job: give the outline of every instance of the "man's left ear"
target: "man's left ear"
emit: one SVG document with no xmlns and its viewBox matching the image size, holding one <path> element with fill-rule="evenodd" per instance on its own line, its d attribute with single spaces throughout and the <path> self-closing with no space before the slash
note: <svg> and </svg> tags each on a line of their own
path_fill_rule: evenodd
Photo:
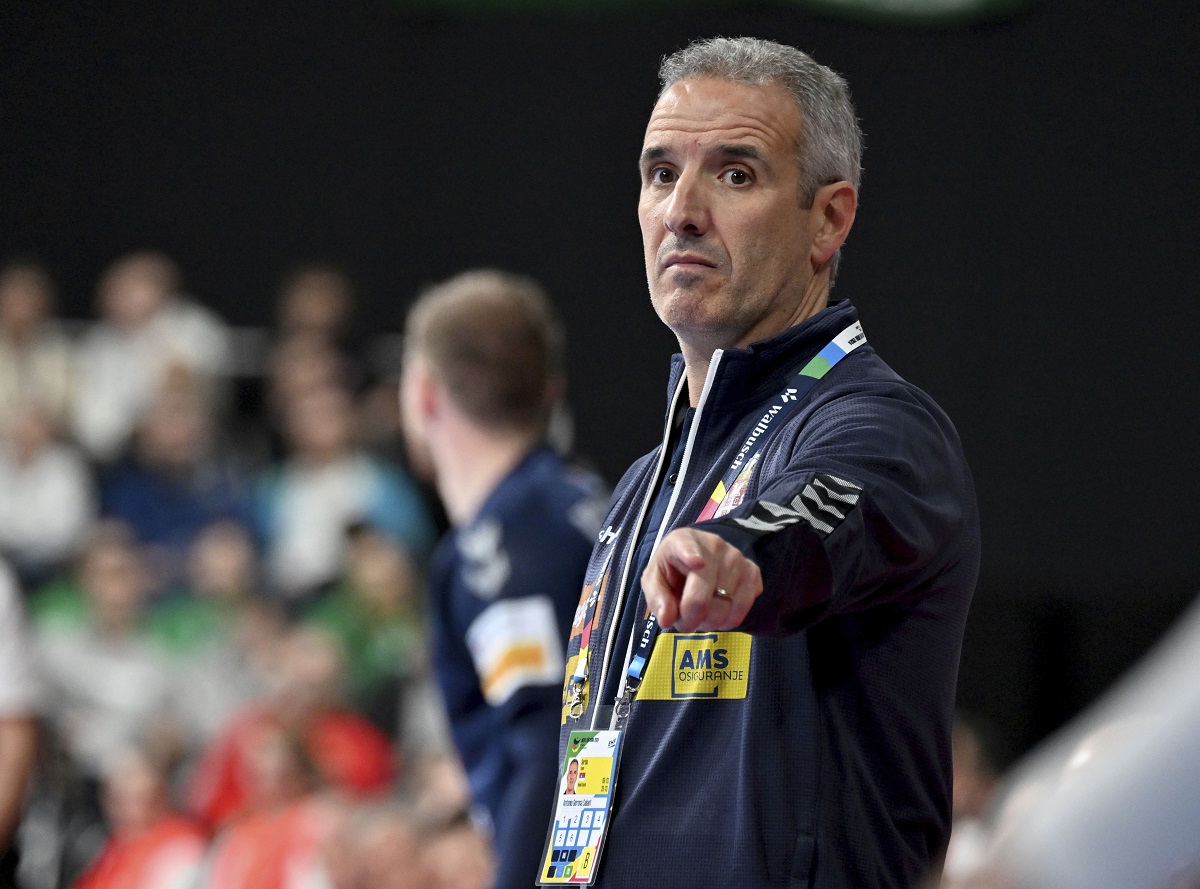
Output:
<svg viewBox="0 0 1200 889">
<path fill-rule="evenodd" d="M 857 191 L 851 183 L 843 180 L 822 186 L 815 193 L 809 218 L 811 257 L 814 269 L 822 266 L 830 260 L 847 239 L 855 218 L 857 206 Z"/>
</svg>

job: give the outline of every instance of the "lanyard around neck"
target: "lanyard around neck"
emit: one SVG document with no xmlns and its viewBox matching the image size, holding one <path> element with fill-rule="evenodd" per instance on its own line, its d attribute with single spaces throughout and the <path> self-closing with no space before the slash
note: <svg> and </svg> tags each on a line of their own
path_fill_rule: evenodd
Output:
<svg viewBox="0 0 1200 889">
<path fill-rule="evenodd" d="M 746 481 L 771 433 L 784 425 L 783 421 L 805 403 L 816 386 L 837 363 L 867 341 L 860 323 L 856 321 L 844 329 L 815 356 L 790 376 L 781 390 L 750 432 L 695 521 L 702 522 L 712 518 L 737 487 L 737 482 L 745 473 Z M 632 700 L 640 685 L 655 645 L 662 630 L 654 614 L 646 617 L 641 635 L 631 642 L 623 690 L 619 693 L 614 712 L 614 727 L 621 727 L 627 718 Z"/>
</svg>

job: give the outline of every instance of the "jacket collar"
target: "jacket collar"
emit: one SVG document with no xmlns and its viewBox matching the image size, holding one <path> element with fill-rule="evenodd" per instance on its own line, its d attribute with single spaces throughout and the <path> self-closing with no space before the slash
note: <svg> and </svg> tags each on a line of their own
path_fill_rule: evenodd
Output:
<svg viewBox="0 0 1200 889">
<path fill-rule="evenodd" d="M 775 394 L 783 385 L 788 376 L 824 348 L 838 333 L 858 319 L 857 311 L 849 300 L 841 300 L 831 304 L 817 314 L 774 336 L 751 344 L 747 348 L 723 350 L 707 404 L 735 410 L 742 405 L 754 405 Z M 669 405 L 685 369 L 683 355 L 678 353 L 672 357 L 668 398 Z"/>
</svg>

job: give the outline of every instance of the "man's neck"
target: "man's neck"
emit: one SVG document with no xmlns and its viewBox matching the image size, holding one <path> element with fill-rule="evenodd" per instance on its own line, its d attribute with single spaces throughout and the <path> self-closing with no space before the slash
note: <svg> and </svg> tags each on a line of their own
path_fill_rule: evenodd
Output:
<svg viewBox="0 0 1200 889">
<path fill-rule="evenodd" d="M 690 403 L 692 407 L 697 407 L 706 381 L 713 354 L 718 349 L 744 348 L 755 342 L 767 339 L 793 327 L 814 316 L 829 305 L 828 273 L 823 270 L 821 274 L 813 278 L 801 302 L 797 304 L 794 312 L 781 322 L 768 327 L 757 327 L 735 342 L 726 344 L 698 343 L 679 339 L 681 350 L 685 363 Z"/>
<path fill-rule="evenodd" d="M 432 449 L 437 489 L 452 525 L 460 527 L 470 522 L 496 487 L 528 453 L 538 446 L 542 438 L 535 432 L 497 433 L 464 422 L 454 430 L 449 430 Z"/>
</svg>

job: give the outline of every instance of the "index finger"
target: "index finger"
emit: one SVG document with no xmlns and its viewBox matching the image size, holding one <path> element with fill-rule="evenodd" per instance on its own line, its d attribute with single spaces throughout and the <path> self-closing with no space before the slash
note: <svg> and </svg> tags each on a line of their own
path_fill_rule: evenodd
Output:
<svg viewBox="0 0 1200 889">
<path fill-rule="evenodd" d="M 664 628 L 672 626 L 680 617 L 679 604 L 689 577 L 697 573 L 703 573 L 708 567 L 711 560 L 704 550 L 703 542 L 697 533 L 685 528 L 675 530 L 667 534 L 652 554 L 641 578 L 642 586 L 649 608 Z"/>
</svg>

